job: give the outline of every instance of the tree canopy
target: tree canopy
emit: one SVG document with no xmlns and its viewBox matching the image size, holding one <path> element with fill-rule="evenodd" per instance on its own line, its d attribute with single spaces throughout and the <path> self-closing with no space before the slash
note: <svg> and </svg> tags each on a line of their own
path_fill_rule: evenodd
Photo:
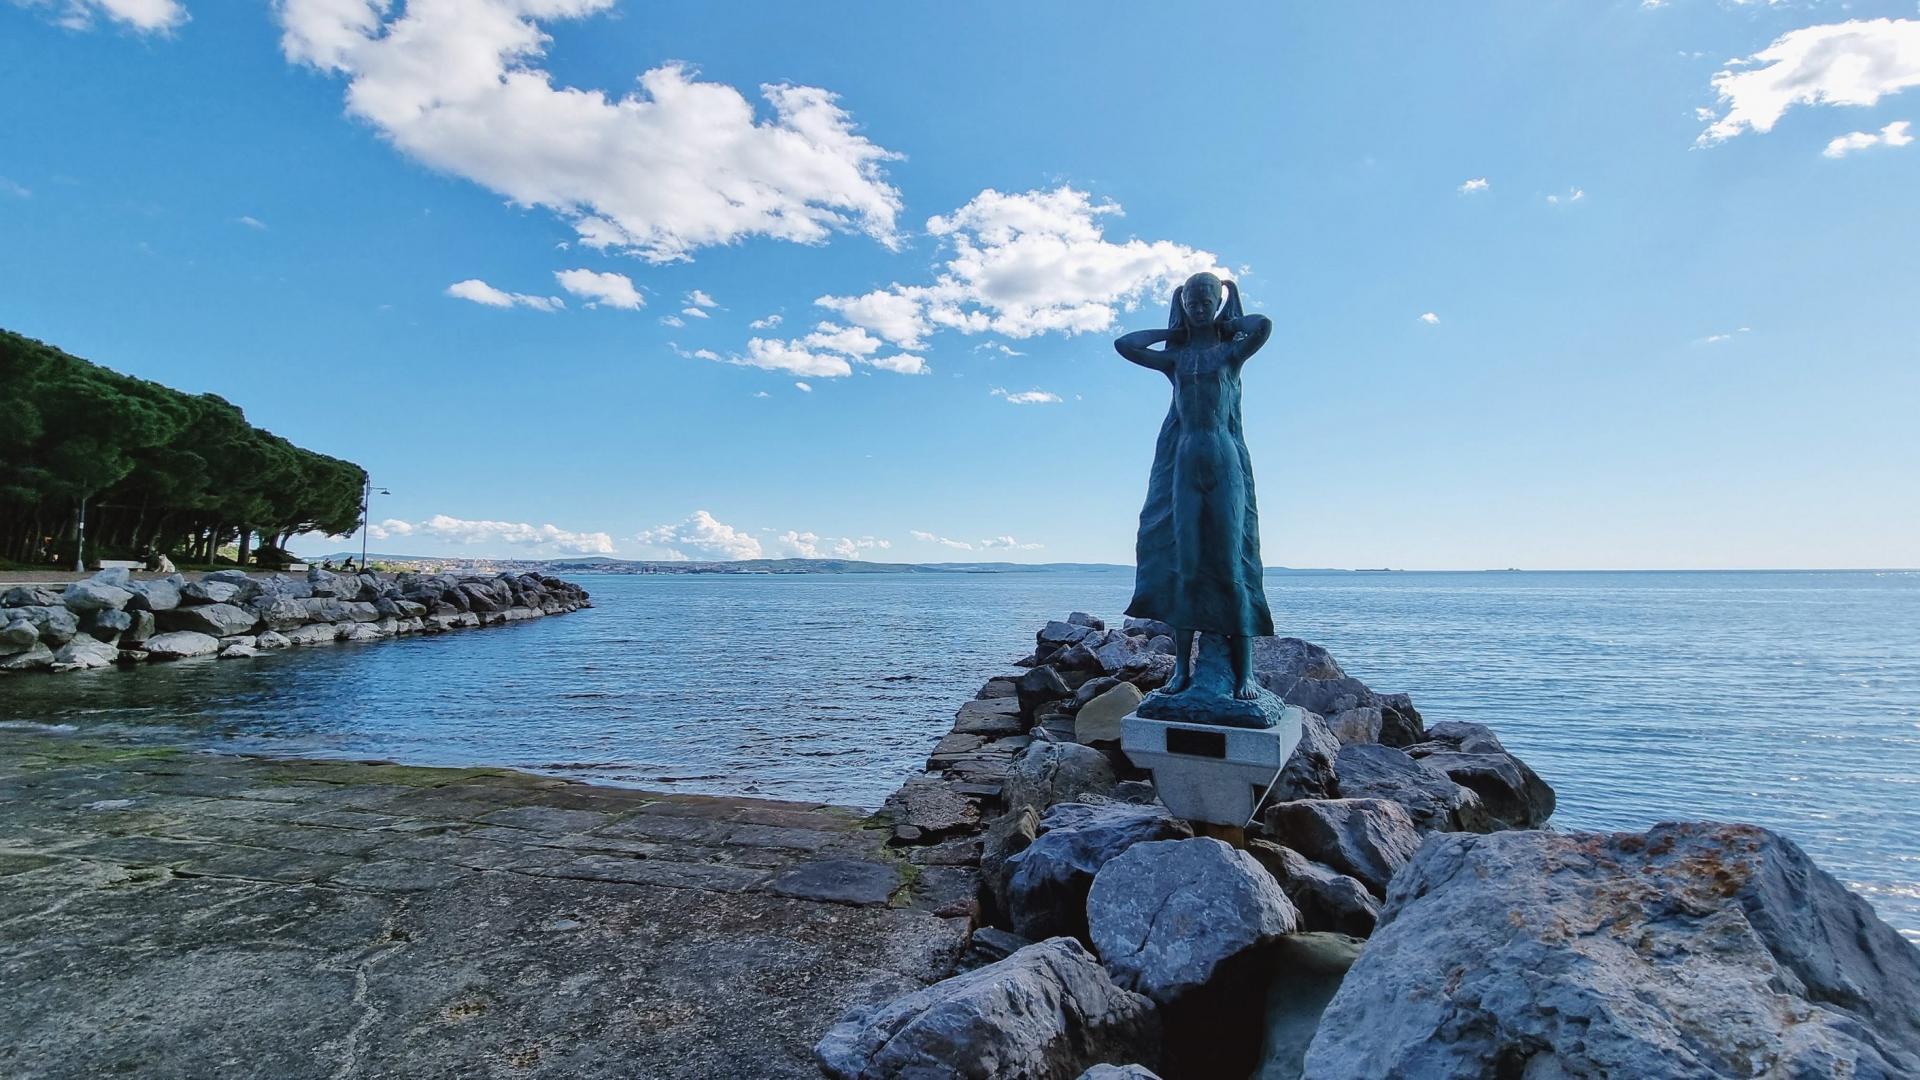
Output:
<svg viewBox="0 0 1920 1080">
<path fill-rule="evenodd" d="M 254 538 L 279 548 L 298 532 L 350 533 L 358 526 L 366 474 L 360 465 L 305 449 L 249 423 L 240 408 L 213 394 L 192 395 L 108 369 L 22 335 L 0 330 L 0 556 L 21 562 L 71 561 L 77 525 L 84 513 L 89 558 L 104 554 L 132 557 L 149 550 L 205 562 L 223 545 L 238 541 L 243 562 Z"/>
</svg>

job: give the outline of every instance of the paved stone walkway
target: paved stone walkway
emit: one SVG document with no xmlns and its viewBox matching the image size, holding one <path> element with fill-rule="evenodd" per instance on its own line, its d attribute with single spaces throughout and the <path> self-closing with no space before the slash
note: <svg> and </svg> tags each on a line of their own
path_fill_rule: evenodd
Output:
<svg viewBox="0 0 1920 1080">
<path fill-rule="evenodd" d="M 891 996 L 945 976 L 969 929 L 976 870 L 971 841 L 918 847 L 901 860 L 860 813 L 826 806 L 598 788 L 501 770 L 452 770 L 222 756 L 6 727 L 0 730 L 0 1074 L 9 1077 L 726 1077 L 817 1077 L 810 1046 L 848 1005 Z"/>
</svg>

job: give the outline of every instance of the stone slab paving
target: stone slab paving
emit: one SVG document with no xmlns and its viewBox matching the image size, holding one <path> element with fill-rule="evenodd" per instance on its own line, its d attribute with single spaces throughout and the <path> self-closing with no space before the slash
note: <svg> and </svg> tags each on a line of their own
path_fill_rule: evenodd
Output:
<svg viewBox="0 0 1920 1080">
<path fill-rule="evenodd" d="M 885 845 L 889 834 L 856 811 L 813 805 L 600 788 L 495 769 L 418 769 L 379 763 L 288 761 L 202 754 L 95 737 L 0 728 L 0 1075 L 12 1078 L 69 1077 L 818 1077 L 810 1047 L 847 1007 L 912 990 L 948 974 L 972 924 L 974 869 L 960 846 L 938 859 L 901 859 Z"/>
</svg>

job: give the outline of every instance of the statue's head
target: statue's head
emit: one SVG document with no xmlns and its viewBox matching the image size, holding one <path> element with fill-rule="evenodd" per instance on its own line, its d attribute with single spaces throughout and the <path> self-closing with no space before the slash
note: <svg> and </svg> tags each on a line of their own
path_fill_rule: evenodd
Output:
<svg viewBox="0 0 1920 1080">
<path fill-rule="evenodd" d="M 1204 271 L 1190 276 L 1180 289 L 1180 301 L 1187 327 L 1205 326 L 1213 322 L 1222 302 L 1223 288 L 1221 280 L 1214 274 Z"/>
</svg>

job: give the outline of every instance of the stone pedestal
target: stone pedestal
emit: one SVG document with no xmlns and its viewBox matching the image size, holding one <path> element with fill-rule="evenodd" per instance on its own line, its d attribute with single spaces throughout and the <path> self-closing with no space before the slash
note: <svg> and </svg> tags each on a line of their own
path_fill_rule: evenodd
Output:
<svg viewBox="0 0 1920 1080">
<path fill-rule="evenodd" d="M 1161 720 L 1132 713 L 1122 720 L 1122 751 L 1137 766 L 1151 771 L 1159 798 L 1175 817 L 1225 826 L 1244 827 L 1259 800 L 1284 767 L 1302 736 L 1301 709 L 1285 705 L 1273 727 L 1256 728 Z"/>
</svg>

